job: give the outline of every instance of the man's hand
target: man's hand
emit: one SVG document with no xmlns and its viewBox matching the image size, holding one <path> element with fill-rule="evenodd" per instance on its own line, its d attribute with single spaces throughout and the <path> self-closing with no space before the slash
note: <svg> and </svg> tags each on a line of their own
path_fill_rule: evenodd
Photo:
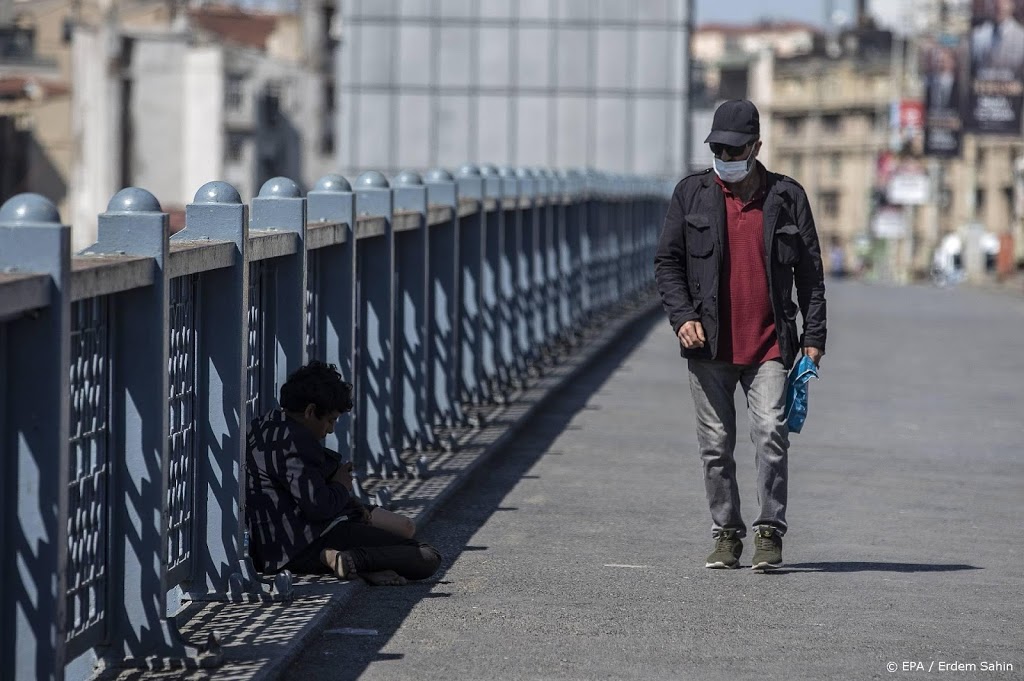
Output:
<svg viewBox="0 0 1024 681">
<path fill-rule="evenodd" d="M 706 340 L 702 324 L 699 321 L 693 320 L 685 323 L 680 327 L 677 335 L 684 348 L 688 349 L 703 348 Z"/>
<path fill-rule="evenodd" d="M 825 353 L 821 349 L 814 347 L 808 347 L 803 347 L 804 354 L 811 359 L 814 363 L 816 367 L 821 365 L 820 364 L 821 359 Z"/>
</svg>

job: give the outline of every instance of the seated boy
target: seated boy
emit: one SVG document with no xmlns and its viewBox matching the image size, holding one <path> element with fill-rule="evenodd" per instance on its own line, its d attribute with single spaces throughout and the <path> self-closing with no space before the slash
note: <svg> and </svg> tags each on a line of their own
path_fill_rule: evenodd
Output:
<svg viewBox="0 0 1024 681">
<path fill-rule="evenodd" d="M 313 361 L 292 373 L 280 391 L 280 407 L 251 422 L 247 445 L 246 520 L 250 535 L 250 554 L 257 569 L 269 573 L 288 570 L 298 574 L 333 573 L 344 580 L 359 577 L 373 585 L 396 585 L 431 576 L 440 566 L 441 555 L 430 545 L 414 540 L 415 527 L 411 520 L 377 507 L 364 507 L 352 494 L 351 464 L 339 465 L 337 454 L 323 447 L 322 440 L 334 430 L 337 419 L 353 408 L 352 385 L 342 380 L 334 365 Z"/>
</svg>

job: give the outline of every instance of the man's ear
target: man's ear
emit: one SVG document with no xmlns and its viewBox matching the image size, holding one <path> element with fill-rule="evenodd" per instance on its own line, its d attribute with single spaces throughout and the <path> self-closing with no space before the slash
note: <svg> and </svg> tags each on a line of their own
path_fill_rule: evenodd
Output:
<svg viewBox="0 0 1024 681">
<path fill-rule="evenodd" d="M 316 405 L 312 403 L 308 403 L 304 411 L 304 416 L 308 419 L 316 419 Z"/>
</svg>

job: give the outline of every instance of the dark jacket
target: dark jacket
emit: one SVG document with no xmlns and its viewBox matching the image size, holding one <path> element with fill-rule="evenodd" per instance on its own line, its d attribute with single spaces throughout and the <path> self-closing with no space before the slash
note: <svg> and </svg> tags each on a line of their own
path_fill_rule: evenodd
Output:
<svg viewBox="0 0 1024 681">
<path fill-rule="evenodd" d="M 267 572 L 280 571 L 316 538 L 338 516 L 360 514 L 362 506 L 341 483 L 329 481 L 338 463 L 306 427 L 289 418 L 281 409 L 276 409 L 260 420 L 253 420 L 248 435 L 246 462 L 246 520 L 250 535 L 250 554 L 257 569 Z"/>
<path fill-rule="evenodd" d="M 719 333 L 719 315 L 718 302 L 720 286 L 729 284 L 720 282 L 724 249 L 728 246 L 724 194 L 711 168 L 683 179 L 677 184 L 666 216 L 655 259 L 655 275 L 664 308 L 675 333 L 687 321 L 700 320 L 707 339 L 703 348 L 680 351 L 683 357 L 713 359 L 717 356 Z M 797 182 L 785 176 L 767 171 L 758 162 L 758 170 L 765 173 L 767 193 L 764 202 L 764 231 L 767 277 L 782 360 L 787 369 L 792 366 L 801 347 L 807 346 L 825 349 L 826 333 L 826 307 L 821 253 L 817 233 L 805 191 Z M 803 335 L 799 336 L 796 323 L 797 306 L 791 297 L 794 283 L 803 319 Z"/>
</svg>

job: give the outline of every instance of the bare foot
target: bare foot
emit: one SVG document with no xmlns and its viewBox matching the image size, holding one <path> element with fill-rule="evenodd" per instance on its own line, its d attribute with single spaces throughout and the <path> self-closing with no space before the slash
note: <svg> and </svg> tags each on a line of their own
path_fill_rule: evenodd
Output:
<svg viewBox="0 0 1024 681">
<path fill-rule="evenodd" d="M 346 552 L 340 551 L 333 549 L 322 549 L 320 556 L 321 562 L 328 566 L 339 579 L 346 580 L 350 580 L 356 577 L 355 565 L 351 555 Z"/>
<path fill-rule="evenodd" d="M 383 571 L 363 573 L 358 575 L 370 585 L 375 586 L 402 586 L 408 583 L 407 579 L 399 575 L 394 570 L 383 570 Z"/>
</svg>

